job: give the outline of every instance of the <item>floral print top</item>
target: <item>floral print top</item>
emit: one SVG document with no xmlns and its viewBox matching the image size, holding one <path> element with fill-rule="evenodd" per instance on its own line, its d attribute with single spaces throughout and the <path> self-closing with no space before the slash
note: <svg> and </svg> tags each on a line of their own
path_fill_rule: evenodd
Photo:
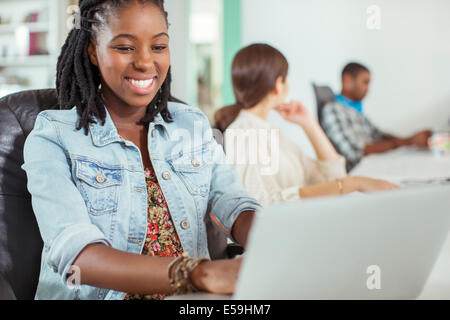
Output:
<svg viewBox="0 0 450 320">
<path fill-rule="evenodd" d="M 147 234 L 142 253 L 144 255 L 166 257 L 180 257 L 183 253 L 183 249 L 181 243 L 174 227 L 166 201 L 164 197 L 153 168 L 145 169 L 145 174 L 147 187 L 148 201 L 147 210 L 148 214 L 147 227 Z M 159 300 L 164 299 L 165 295 L 163 294 L 142 295 L 136 294 L 127 294 L 124 300 Z"/>
</svg>

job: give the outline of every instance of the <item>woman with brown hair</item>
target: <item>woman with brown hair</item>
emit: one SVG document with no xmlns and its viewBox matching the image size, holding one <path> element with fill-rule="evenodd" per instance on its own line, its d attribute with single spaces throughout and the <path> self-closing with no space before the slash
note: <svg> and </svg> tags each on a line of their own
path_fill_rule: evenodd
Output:
<svg viewBox="0 0 450 320">
<path fill-rule="evenodd" d="M 388 182 L 361 177 L 346 176 L 345 159 L 338 154 L 314 117 L 299 101 L 285 103 L 289 90 L 288 77 L 288 62 L 281 52 L 266 44 L 253 44 L 243 49 L 235 56 L 232 67 L 232 79 L 236 101 L 235 105 L 221 110 L 216 115 L 216 127 L 225 132 L 225 148 L 228 158 L 236 167 L 244 185 L 251 194 L 264 205 L 283 201 L 322 196 L 345 194 L 356 191 L 365 192 L 394 189 L 398 187 Z M 267 119 L 271 110 L 275 110 L 285 119 L 301 126 L 311 142 L 317 156 L 317 160 L 310 158 L 291 140 L 282 136 L 278 129 L 272 126 Z"/>
</svg>

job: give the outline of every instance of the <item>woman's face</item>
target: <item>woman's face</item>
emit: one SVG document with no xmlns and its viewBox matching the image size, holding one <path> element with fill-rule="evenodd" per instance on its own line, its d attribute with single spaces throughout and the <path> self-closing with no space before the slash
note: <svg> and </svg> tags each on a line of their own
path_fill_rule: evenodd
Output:
<svg viewBox="0 0 450 320">
<path fill-rule="evenodd" d="M 145 4 L 133 3 L 117 9 L 106 17 L 106 23 L 98 29 L 96 37 L 89 45 L 89 53 L 92 63 L 98 67 L 101 74 L 102 92 L 108 104 L 113 102 L 130 107 L 146 108 L 154 98 L 166 78 L 170 65 L 170 57 L 168 28 L 165 17 L 160 9 L 152 4 Z"/>
</svg>

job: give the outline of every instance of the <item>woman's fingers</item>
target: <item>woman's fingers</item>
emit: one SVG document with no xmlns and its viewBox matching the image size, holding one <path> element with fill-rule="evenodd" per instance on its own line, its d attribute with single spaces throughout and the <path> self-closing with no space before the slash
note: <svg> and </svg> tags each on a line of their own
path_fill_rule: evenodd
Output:
<svg viewBox="0 0 450 320">
<path fill-rule="evenodd" d="M 216 294 L 230 294 L 234 293 L 239 271 L 242 263 L 242 259 L 232 259 L 228 260 L 219 260 L 202 263 L 192 272 L 193 282 L 199 289 Z"/>
</svg>

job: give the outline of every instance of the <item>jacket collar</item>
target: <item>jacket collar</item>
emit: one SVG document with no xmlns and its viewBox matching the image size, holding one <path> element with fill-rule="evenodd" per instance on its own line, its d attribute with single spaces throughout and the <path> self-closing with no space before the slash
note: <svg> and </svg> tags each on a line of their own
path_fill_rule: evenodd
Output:
<svg viewBox="0 0 450 320">
<path fill-rule="evenodd" d="M 105 123 L 102 127 L 101 120 L 97 119 L 97 123 L 92 123 L 89 125 L 90 129 L 90 133 L 92 138 L 93 143 L 95 146 L 102 147 L 115 142 L 120 142 L 121 138 L 115 125 L 109 113 L 107 108 L 105 107 L 106 114 Z M 154 122 L 150 123 L 149 130 L 149 140 L 153 128 L 158 126 L 164 129 L 164 130 L 169 136 L 168 124 L 165 122 L 160 114 L 155 116 Z"/>
</svg>

